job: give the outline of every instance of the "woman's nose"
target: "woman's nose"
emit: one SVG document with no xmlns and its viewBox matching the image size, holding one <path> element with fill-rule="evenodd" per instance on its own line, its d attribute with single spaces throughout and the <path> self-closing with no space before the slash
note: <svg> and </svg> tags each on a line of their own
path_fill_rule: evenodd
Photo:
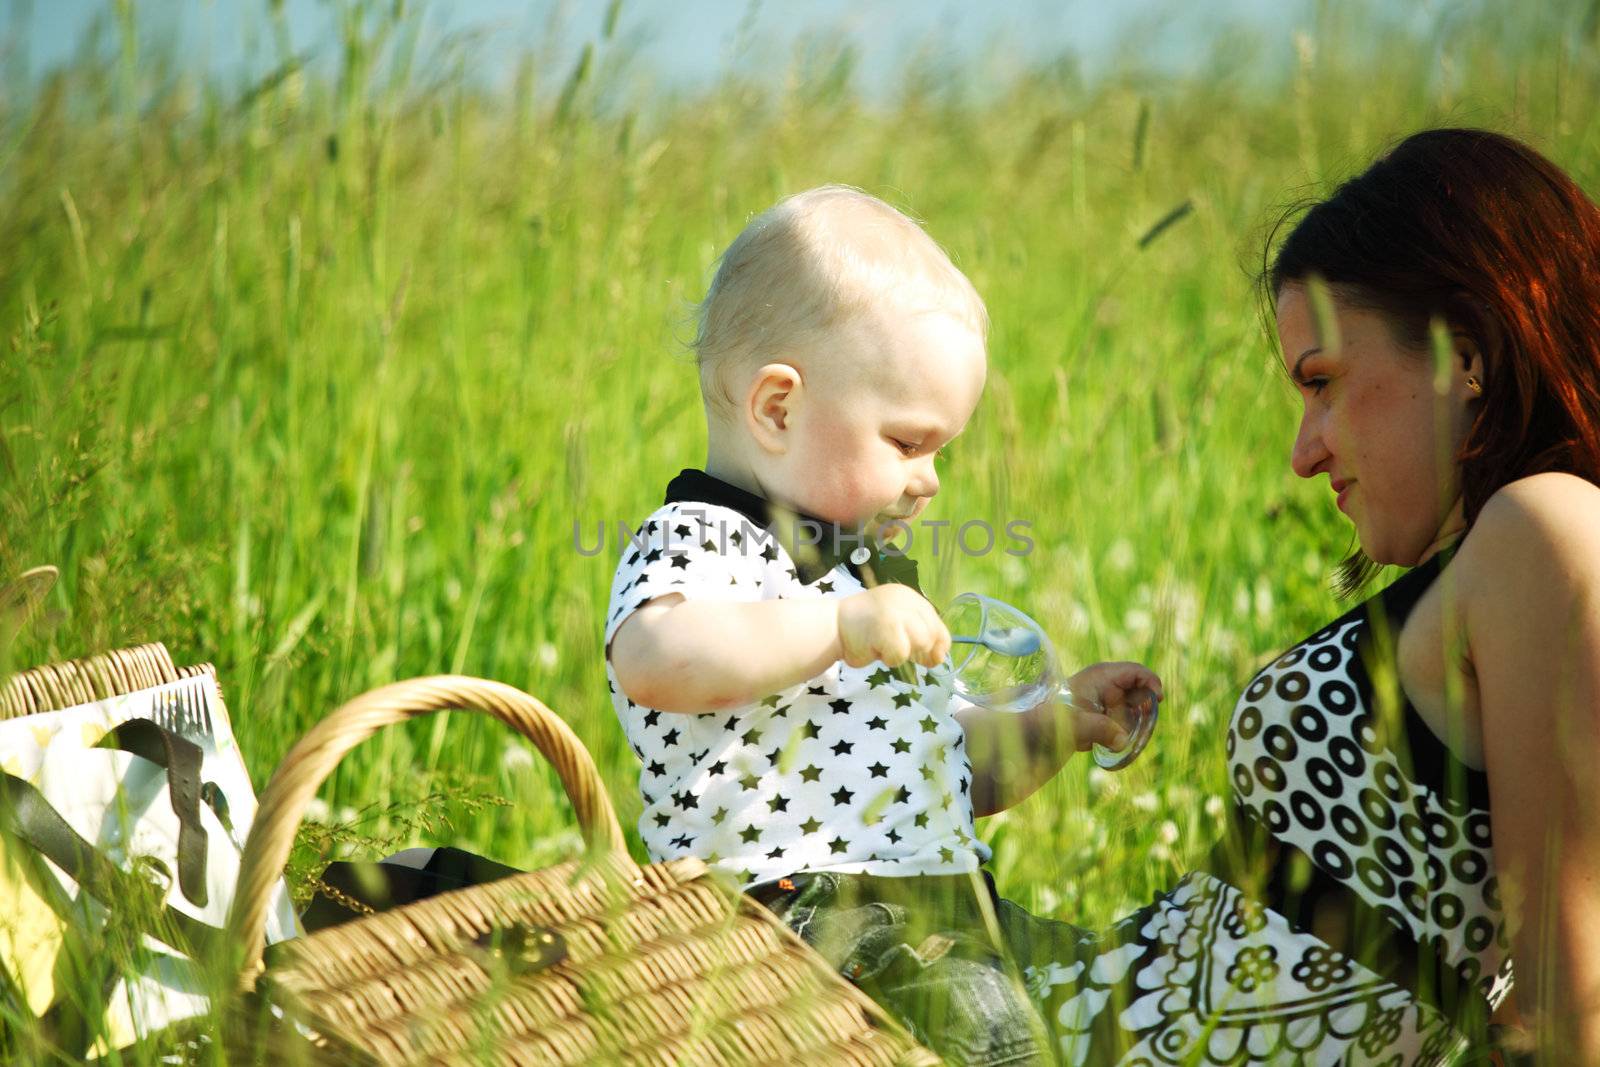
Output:
<svg viewBox="0 0 1600 1067">
<path fill-rule="evenodd" d="M 1319 418 L 1315 418 L 1312 412 L 1308 411 L 1303 414 L 1291 452 L 1291 467 L 1299 477 L 1310 478 L 1316 475 L 1329 455 L 1323 436 Z"/>
</svg>

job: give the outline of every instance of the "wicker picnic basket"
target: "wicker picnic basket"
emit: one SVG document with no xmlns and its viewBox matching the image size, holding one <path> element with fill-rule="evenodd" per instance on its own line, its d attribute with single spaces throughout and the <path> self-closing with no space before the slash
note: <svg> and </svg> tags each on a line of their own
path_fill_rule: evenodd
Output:
<svg viewBox="0 0 1600 1067">
<path fill-rule="evenodd" d="M 936 1064 L 940 1062 L 765 909 L 714 878 L 704 864 L 690 859 L 640 866 L 628 857 L 617 819 L 588 753 L 570 729 L 543 704 L 517 689 L 492 681 L 444 675 L 393 684 L 356 698 L 313 727 L 285 757 L 262 795 L 245 851 L 228 933 L 245 954 L 242 983 L 312 1031 L 332 1058 L 392 1064 L 739 1064 L 807 1061 L 819 1064 Z M 589 848 L 581 860 L 436 896 L 276 945 L 270 965 L 262 969 L 263 925 L 271 887 L 281 874 L 306 805 L 345 753 L 383 727 L 449 708 L 484 711 L 524 735 L 555 766 Z"/>
<path fill-rule="evenodd" d="M 11 675 L 0 686 L 0 719 L 52 711 L 130 693 L 205 673 L 215 673 L 209 663 L 178 668 L 162 643 L 152 643 L 85 658 L 40 666 Z"/>
</svg>

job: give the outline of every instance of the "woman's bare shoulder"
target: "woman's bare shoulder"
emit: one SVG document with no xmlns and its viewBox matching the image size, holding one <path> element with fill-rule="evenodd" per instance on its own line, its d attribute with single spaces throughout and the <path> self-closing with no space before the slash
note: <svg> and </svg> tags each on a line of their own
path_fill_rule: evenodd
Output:
<svg viewBox="0 0 1600 1067">
<path fill-rule="evenodd" d="M 1546 472 L 1522 478 L 1507 484 L 1494 493 L 1484 505 L 1463 547 L 1475 540 L 1482 548 L 1515 550 L 1542 547 L 1557 549 L 1568 543 L 1583 545 L 1600 539 L 1600 486 L 1575 475 L 1559 472 Z"/>
<path fill-rule="evenodd" d="M 1582 591 L 1600 592 L 1600 486 L 1568 473 L 1550 472 L 1529 476 L 1503 486 L 1485 503 L 1453 561 L 1464 597 L 1477 593 L 1502 607 L 1511 602 L 1552 605 Z"/>
</svg>

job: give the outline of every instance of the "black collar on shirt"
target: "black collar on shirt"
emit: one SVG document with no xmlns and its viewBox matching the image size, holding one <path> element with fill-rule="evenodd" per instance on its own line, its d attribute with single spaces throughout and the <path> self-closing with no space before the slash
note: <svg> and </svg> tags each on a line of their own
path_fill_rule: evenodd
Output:
<svg viewBox="0 0 1600 1067">
<path fill-rule="evenodd" d="M 663 503 L 696 502 L 726 507 L 748 518 L 755 527 L 767 531 L 788 550 L 801 583 L 810 585 L 842 564 L 867 585 L 890 581 L 905 585 L 920 592 L 915 562 L 903 554 L 885 550 L 871 537 L 804 514 L 796 513 L 791 544 L 783 542 L 785 526 L 780 521 L 781 510 L 764 498 L 697 469 L 685 469 L 669 482 Z M 851 562 L 851 553 L 864 545 L 870 553 L 862 563 Z"/>
</svg>

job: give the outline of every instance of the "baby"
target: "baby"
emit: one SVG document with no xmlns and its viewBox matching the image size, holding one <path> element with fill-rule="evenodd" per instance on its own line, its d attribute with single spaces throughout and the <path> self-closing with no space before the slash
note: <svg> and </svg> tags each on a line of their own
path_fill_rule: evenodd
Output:
<svg viewBox="0 0 1600 1067">
<path fill-rule="evenodd" d="M 920 227 L 883 201 L 847 187 L 827 186 L 789 197 L 753 220 L 726 251 L 702 308 L 696 347 L 708 427 L 706 469 L 682 471 L 624 553 L 613 582 L 605 632 L 610 690 L 627 738 L 643 764 L 641 836 L 655 859 L 695 855 L 751 884 L 786 883 L 801 871 L 900 877 L 972 873 L 988 856 L 973 820 L 1019 802 L 1055 774 L 1074 749 L 1125 743 L 1113 718 L 1048 702 L 1023 713 L 993 712 L 959 701 L 933 671 L 950 650 L 950 632 L 917 587 L 914 564 L 881 542 L 899 524 L 915 519 L 939 490 L 939 450 L 963 431 L 984 390 L 987 314 L 975 289 Z M 1155 675 L 1134 663 L 1087 667 L 1071 679 L 1072 692 L 1115 707 L 1138 686 L 1161 691 Z"/>
</svg>

